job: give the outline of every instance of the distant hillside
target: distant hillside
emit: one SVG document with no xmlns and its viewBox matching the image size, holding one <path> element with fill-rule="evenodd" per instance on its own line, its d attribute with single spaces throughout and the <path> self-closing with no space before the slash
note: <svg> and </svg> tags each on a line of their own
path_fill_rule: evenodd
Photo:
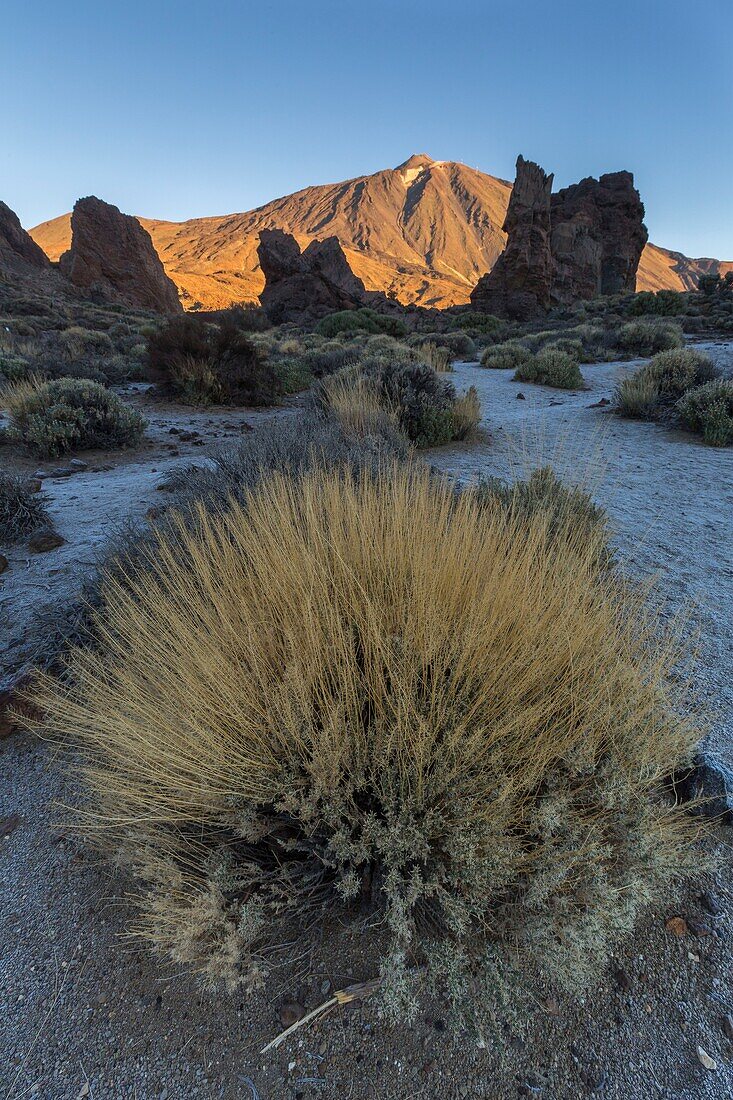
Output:
<svg viewBox="0 0 733 1100">
<path fill-rule="evenodd" d="M 167 273 L 177 285 L 186 308 L 221 308 L 238 301 L 256 299 L 264 285 L 256 254 L 258 232 L 264 228 L 281 228 L 293 234 L 303 247 L 314 238 L 337 235 L 355 272 L 368 288 L 395 294 L 402 302 L 443 307 L 467 302 L 470 291 L 483 273 L 490 269 L 503 248 L 505 237 L 501 230 L 512 184 L 456 162 L 434 161 L 426 155 L 414 155 L 398 167 L 339 183 L 309 187 L 245 213 L 194 219 L 180 223 L 139 218 L 150 234 Z M 710 259 L 692 259 L 651 244 L 643 252 L 636 289 L 690 289 L 702 271 L 733 269 L 733 264 Z M 36 226 L 29 233 L 53 261 L 70 245 L 70 218 L 68 214 Z"/>
</svg>

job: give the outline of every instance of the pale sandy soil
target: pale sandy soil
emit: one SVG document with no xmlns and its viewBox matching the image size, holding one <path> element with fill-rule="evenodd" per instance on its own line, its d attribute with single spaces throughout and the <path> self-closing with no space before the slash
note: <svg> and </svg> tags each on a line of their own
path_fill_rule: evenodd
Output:
<svg viewBox="0 0 733 1100">
<path fill-rule="evenodd" d="M 200 991 L 191 977 L 151 958 L 144 946 L 124 936 L 129 914 L 125 881 L 110 877 L 83 843 L 67 835 L 59 805 L 73 796 L 74 780 L 62 777 L 47 747 L 22 734 L 0 743 L 0 821 L 16 814 L 20 822 L 0 843 L 0 1098 L 174 1100 L 280 1100 L 290 1098 L 413 1100 L 532 1097 L 549 1100 L 599 1096 L 619 1100 L 720 1100 L 733 1094 L 733 1047 L 724 1030 L 723 1016 L 733 1012 L 733 893 L 730 888 L 730 835 L 720 837 L 723 863 L 717 875 L 703 879 L 677 901 L 668 899 L 653 908 L 597 987 L 576 1004 L 541 986 L 513 1029 L 503 1028 L 482 1044 L 445 1026 L 445 1006 L 431 1004 L 412 1028 L 384 1028 L 373 1005 L 330 1017 L 270 1055 L 257 1052 L 281 1027 L 277 1011 L 282 998 L 299 998 L 309 1010 L 324 999 L 325 981 L 339 985 L 373 976 L 370 960 L 341 961 L 251 1001 Z M 476 384 L 484 406 L 484 438 L 426 455 L 437 467 L 462 480 L 504 474 L 541 450 L 575 476 L 586 476 L 611 515 L 621 566 L 640 578 L 655 573 L 672 612 L 692 600 L 701 623 L 700 680 L 704 695 L 718 710 L 709 738 L 725 754 L 731 742 L 733 659 L 733 452 L 712 451 L 689 438 L 657 426 L 619 421 L 604 409 L 587 407 L 611 393 L 615 379 L 629 364 L 586 367 L 590 390 L 570 395 L 511 382 L 510 375 L 461 364 L 454 377 L 459 387 Z M 165 468 L 182 457 L 204 460 L 210 443 L 237 437 L 241 418 L 266 431 L 268 413 L 199 412 L 147 406 L 154 444 L 146 453 L 91 458 L 90 466 L 113 462 L 115 468 L 49 483 L 50 511 L 67 545 L 33 560 L 21 548 L 10 551 L 11 569 L 0 580 L 0 624 L 7 645 L 45 604 L 68 597 L 92 563 L 101 539 L 127 514 L 161 503 L 154 485 Z M 182 445 L 180 458 L 162 450 L 170 426 L 194 427 L 207 435 L 205 447 Z M 665 918 L 680 913 L 701 927 L 679 940 L 665 930 Z M 701 1045 L 718 1066 L 705 1070 L 696 1052 Z M 11 658 L 22 656 L 22 640 Z"/>
</svg>

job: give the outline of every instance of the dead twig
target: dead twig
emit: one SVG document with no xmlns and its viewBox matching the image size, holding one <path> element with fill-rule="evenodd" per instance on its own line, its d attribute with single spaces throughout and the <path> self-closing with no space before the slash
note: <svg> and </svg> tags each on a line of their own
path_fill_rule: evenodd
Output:
<svg viewBox="0 0 733 1100">
<path fill-rule="evenodd" d="M 381 978 L 374 978 L 367 981 L 353 984 L 341 990 L 336 991 L 332 997 L 287 1028 L 263 1048 L 260 1053 L 263 1054 L 278 1047 L 295 1031 L 321 1017 L 337 1006 L 363 1000 L 375 992 L 380 983 Z"/>
</svg>

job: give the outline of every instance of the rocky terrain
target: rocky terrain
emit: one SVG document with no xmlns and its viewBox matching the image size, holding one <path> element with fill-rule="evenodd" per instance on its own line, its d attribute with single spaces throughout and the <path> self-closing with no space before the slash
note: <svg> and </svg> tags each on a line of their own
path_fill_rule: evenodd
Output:
<svg viewBox="0 0 733 1100">
<path fill-rule="evenodd" d="M 607 174 L 597 180 L 590 177 L 552 194 L 553 176 L 520 156 L 517 161 L 517 173 L 503 228 L 507 236 L 507 246 L 492 269 L 480 279 L 471 294 L 471 304 L 478 310 L 509 319 L 525 321 L 535 318 L 554 306 L 567 306 L 602 295 L 634 292 L 639 264 L 648 235 L 643 221 L 644 208 L 629 172 Z"/>
<path fill-rule="evenodd" d="M 576 1003 L 542 984 L 520 1014 L 479 1035 L 453 1028 L 441 1001 L 430 1003 L 412 1028 L 387 1028 L 370 1001 L 332 1013 L 266 1055 L 261 1048 L 297 1015 L 322 1003 L 333 989 L 374 975 L 358 944 L 328 972 L 311 972 L 305 959 L 302 979 L 250 999 L 202 991 L 191 976 L 150 956 L 146 945 L 126 936 L 128 882 L 101 868 L 94 853 L 69 829 L 63 805 L 74 797 L 74 774 L 64 774 L 50 747 L 18 731 L 2 743 L 0 795 L 3 973 L 0 989 L 0 1061 L 7 1100 L 124 1097 L 130 1100 L 308 1100 L 312 1097 L 397 1100 L 534 1097 L 538 1100 L 719 1100 L 733 1090 L 733 1017 L 731 955 L 733 907 L 725 836 L 722 866 L 681 895 L 656 904 L 585 998 Z M 621 567 L 635 579 L 656 578 L 668 615 L 692 606 L 700 633 L 697 684 L 713 720 L 707 743 L 730 764 L 733 665 L 733 577 L 726 549 L 733 539 L 733 484 L 729 455 L 660 425 L 618 420 L 603 403 L 633 363 L 583 366 L 588 390 L 569 393 L 518 385 L 508 372 L 457 363 L 454 377 L 459 388 L 476 385 L 485 411 L 479 439 L 430 451 L 426 459 L 449 476 L 468 483 L 482 476 L 519 474 L 548 459 L 571 478 L 585 483 L 609 512 Z M 270 417 L 292 415 L 291 410 L 192 410 L 153 400 L 146 387 L 132 386 L 119 392 L 148 418 L 147 442 L 136 451 L 84 455 L 85 468 L 53 475 L 57 463 L 41 464 L 51 517 L 65 543 L 44 555 L 14 549 L 0 583 L 0 617 L 13 661 L 23 660 L 29 625 L 53 621 L 93 567 L 100 545 L 128 515 L 153 518 L 168 498 L 156 486 L 171 466 L 182 461 L 206 462 L 212 447 L 236 441 L 243 430 L 266 431 Z M 39 463 L 7 447 L 2 460 L 13 470 L 34 473 Z M 733 367 L 732 346 L 719 343 L 708 348 L 722 367 Z"/>
<path fill-rule="evenodd" d="M 265 283 L 257 255 L 258 235 L 262 229 L 280 228 L 293 235 L 303 249 L 311 240 L 337 236 L 353 272 L 368 289 L 395 295 L 401 302 L 440 307 L 466 303 L 479 278 L 491 269 L 505 244 L 504 224 L 512 184 L 457 162 L 435 160 L 419 153 L 396 167 L 338 183 L 313 186 L 275 200 L 249 212 L 194 219 L 180 223 L 140 217 L 170 278 L 177 285 L 185 308 L 220 309 L 234 302 L 257 299 Z M 695 260 L 648 243 L 642 255 L 637 280 L 638 290 L 691 289 L 701 272 L 733 269 L 733 264 L 710 259 Z M 32 228 L 31 235 L 53 261 L 69 248 L 71 237 L 69 213 Z"/>
</svg>

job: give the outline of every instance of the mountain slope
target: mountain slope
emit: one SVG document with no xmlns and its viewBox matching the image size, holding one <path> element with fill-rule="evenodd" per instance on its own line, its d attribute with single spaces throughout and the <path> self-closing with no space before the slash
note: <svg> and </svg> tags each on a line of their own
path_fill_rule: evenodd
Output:
<svg viewBox="0 0 733 1100">
<path fill-rule="evenodd" d="M 493 266 L 504 245 L 503 223 L 512 184 L 456 162 L 434 161 L 425 154 L 412 156 L 398 167 L 339 183 L 310 187 L 245 213 L 195 219 L 180 223 L 139 218 L 148 231 L 168 275 L 173 279 L 187 308 L 221 308 L 233 302 L 256 299 L 264 285 L 256 254 L 258 233 L 262 228 L 281 228 L 293 234 L 302 248 L 313 239 L 337 235 L 353 270 L 368 288 L 395 294 L 402 302 L 443 307 L 466 302 L 479 277 Z M 637 289 L 684 289 L 694 284 L 700 271 L 719 269 L 717 260 L 694 260 L 649 244 L 643 254 L 637 281 Z M 69 246 L 71 233 L 68 214 L 30 229 L 30 234 L 53 261 Z M 733 266 L 720 264 L 721 271 Z"/>
</svg>

